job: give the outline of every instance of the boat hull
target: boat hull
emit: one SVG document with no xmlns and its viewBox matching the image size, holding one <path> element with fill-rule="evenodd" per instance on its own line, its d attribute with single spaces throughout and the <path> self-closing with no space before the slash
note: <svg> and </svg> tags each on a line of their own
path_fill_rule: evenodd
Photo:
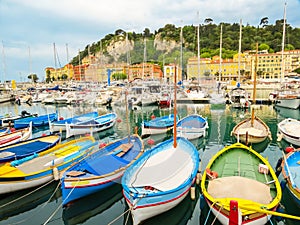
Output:
<svg viewBox="0 0 300 225">
<path fill-rule="evenodd" d="M 126 169 L 144 153 L 144 147 L 141 138 L 137 135 L 132 135 L 129 142 L 127 137 L 113 142 L 95 151 L 83 160 L 68 169 L 64 174 L 62 178 L 62 192 L 63 206 L 73 201 L 106 188 L 114 184 L 119 183 Z"/>
<path fill-rule="evenodd" d="M 185 138 L 177 137 L 177 147 L 173 146 L 174 139 L 167 140 L 157 145 L 150 150 L 145 152 L 141 158 L 139 159 L 126 170 L 122 178 L 123 195 L 127 203 L 130 208 L 134 224 L 136 225 L 149 218 L 157 215 L 169 210 L 177 205 L 186 197 L 195 181 L 195 178 L 198 170 L 199 162 L 199 155 L 194 145 Z M 157 173 L 157 175 L 151 177 L 149 173 Z"/>
<path fill-rule="evenodd" d="M 127 203 L 130 207 L 132 207 L 131 213 L 133 221 L 133 225 L 137 225 L 141 223 L 143 221 L 160 214 L 169 210 L 173 208 L 181 202 L 187 195 L 188 194 L 191 187 L 191 184 L 173 193 L 167 194 L 162 197 L 163 196 L 156 196 L 140 198 L 133 200 L 131 196 L 127 193 L 123 191 L 123 194 Z M 137 206 L 135 206 L 135 202 L 138 202 Z"/>
<path fill-rule="evenodd" d="M 296 97 L 298 98 L 280 98 L 275 100 L 275 105 L 281 107 L 293 109 L 298 109 L 300 104 L 300 98 Z"/>
<path fill-rule="evenodd" d="M 278 124 L 278 137 L 281 137 L 288 142 L 294 145 L 299 146 L 300 146 L 300 132 L 299 134 L 300 128 L 300 122 L 297 120 L 289 118 L 288 118 L 286 119 L 285 119 Z"/>
</svg>

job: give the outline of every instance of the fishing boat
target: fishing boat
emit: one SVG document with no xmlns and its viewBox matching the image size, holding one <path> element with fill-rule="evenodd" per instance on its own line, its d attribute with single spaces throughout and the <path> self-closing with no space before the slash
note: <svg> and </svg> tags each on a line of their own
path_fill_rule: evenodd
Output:
<svg viewBox="0 0 300 225">
<path fill-rule="evenodd" d="M 284 159 L 282 160 L 282 164 L 281 166 L 282 170 L 282 174 L 284 178 L 286 181 L 287 187 L 292 196 L 296 203 L 300 206 L 300 149 L 292 149 L 294 150 L 290 152 L 286 155 L 284 155 Z"/>
<path fill-rule="evenodd" d="M 86 114 L 81 114 L 76 116 L 70 117 L 66 119 L 61 119 L 57 121 L 51 122 L 50 122 L 49 126 L 50 132 L 56 132 L 65 131 L 66 129 L 66 124 L 75 124 L 83 122 L 88 121 L 99 116 L 98 113 L 99 112 L 93 111 L 95 112 L 84 113 Z"/>
<path fill-rule="evenodd" d="M 158 134 L 165 133 L 172 129 L 173 129 L 174 123 L 174 114 L 170 114 L 170 115 L 163 116 L 155 118 L 149 121 L 143 121 L 141 125 L 142 129 L 142 137 L 149 135 L 153 135 Z M 176 121 L 180 120 L 179 119 L 176 115 Z"/>
<path fill-rule="evenodd" d="M 66 138 L 76 135 L 91 133 L 92 134 L 96 132 L 98 132 L 109 129 L 109 128 L 113 127 L 117 119 L 117 114 L 115 113 L 106 113 L 108 114 L 101 115 L 95 118 L 82 122 L 81 122 L 74 124 L 66 124 Z"/>
<path fill-rule="evenodd" d="M 189 140 L 195 139 L 206 136 L 206 132 L 209 126 L 208 127 L 208 122 L 206 118 L 204 118 L 200 115 L 196 114 L 191 114 L 193 115 L 189 115 L 179 120 L 177 124 L 177 136 L 184 137 L 188 139 Z"/>
<path fill-rule="evenodd" d="M 231 133 L 231 136 L 235 136 L 237 140 L 242 142 L 247 145 L 250 143 L 250 144 L 255 143 L 260 143 L 267 139 L 268 137 L 271 141 L 272 139 L 271 132 L 269 128 L 266 123 L 257 116 L 255 114 L 256 94 L 256 76 L 257 72 L 255 68 L 255 70 L 254 74 L 253 91 L 253 107 L 251 107 L 251 118 L 247 118 L 238 123 L 233 129 Z M 257 67 L 258 43 L 256 43 L 256 50 L 255 67 L 256 69 Z"/>
<path fill-rule="evenodd" d="M 246 108 L 250 107 L 249 93 L 243 88 L 239 86 L 235 88 L 234 88 L 229 92 L 229 96 L 228 103 L 234 108 Z"/>
<path fill-rule="evenodd" d="M 122 175 L 127 168 L 143 154 L 144 150 L 144 146 L 141 138 L 137 135 L 133 135 L 113 142 L 95 151 L 87 157 L 68 169 L 63 175 L 62 180 L 62 187 L 61 185 L 62 192 L 63 206 L 73 201 L 111 186 L 116 183 L 120 183 Z"/>
<path fill-rule="evenodd" d="M 57 121 L 58 117 L 57 111 L 56 113 L 42 115 L 31 117 L 16 119 L 14 122 L 14 127 L 15 129 L 19 129 L 24 128 L 28 126 L 31 121 L 33 127 L 48 126 L 49 124 L 49 120 L 50 122 Z"/>
<path fill-rule="evenodd" d="M 4 127 L 13 127 L 14 125 L 14 121 L 21 118 L 25 118 L 30 117 L 37 116 L 37 114 L 33 114 L 29 113 L 25 110 L 23 110 L 20 115 L 7 115 L 3 116 L 0 120 L 0 125 Z"/>
<path fill-rule="evenodd" d="M 176 111 L 176 75 L 175 73 L 174 108 L 174 124 L 173 137 L 163 142 L 148 150 L 126 170 L 122 178 L 123 195 L 129 207 L 132 216 L 133 224 L 136 225 L 147 219 L 167 211 L 173 208 L 181 202 L 188 194 L 195 182 L 199 164 L 199 155 L 195 146 L 185 138 L 181 137 L 177 137 L 176 124 L 177 120 Z"/>
<path fill-rule="evenodd" d="M 237 224 L 258 225 L 267 223 L 269 219 L 269 215 L 276 214 L 275 210 L 279 205 L 282 195 L 280 184 L 276 175 L 272 167 L 266 159 L 250 147 L 240 143 L 235 143 L 220 150 L 211 158 L 203 174 L 201 182 L 201 189 L 204 197 L 216 218 L 224 225 L 233 224 L 232 220 Z"/>
<path fill-rule="evenodd" d="M 17 159 L 21 159 L 47 150 L 53 147 L 60 142 L 61 136 L 60 134 L 51 134 L 53 135 L 49 135 L 37 137 L 32 139 L 24 140 L 4 146 L 0 146 L 0 163 L 2 163 L 15 160 Z"/>
<path fill-rule="evenodd" d="M 198 170 L 199 160 L 198 152 L 194 145 L 186 139 L 181 137 L 177 137 L 175 142 L 173 138 L 172 138 L 159 144 L 147 151 L 125 171 L 122 180 L 123 194 L 128 205 L 131 209 L 131 213 L 134 224 L 138 224 L 143 221 L 149 218 L 164 212 L 174 207 L 182 201 L 189 192 L 195 181 L 195 178 Z M 172 144 L 176 142 L 176 147 Z"/>
<path fill-rule="evenodd" d="M 298 119 L 287 118 L 278 123 L 278 134 L 277 132 L 278 139 L 276 140 L 280 141 L 282 138 L 289 143 L 294 145 L 296 146 L 300 146 L 300 121 L 296 120 Z"/>
<path fill-rule="evenodd" d="M 8 127 L 0 127 L 0 136 L 10 133 L 10 128 Z"/>
<path fill-rule="evenodd" d="M 10 132 L 0 136 L 0 147 L 1 147 L 15 143 L 26 140 L 32 138 L 32 122 L 31 124 L 30 122 L 29 127 L 23 129 L 17 130 L 13 130 Z"/>
<path fill-rule="evenodd" d="M 93 150 L 93 149 L 97 143 L 92 136 L 87 136 L 63 143 L 61 143 L 45 151 L 17 160 L 12 161 L 1 166 L 0 175 L 0 194 L 4 194 L 21 190 L 38 186 L 55 180 L 59 180 L 62 172 L 76 162 L 80 160 Z"/>
<path fill-rule="evenodd" d="M 264 121 L 262 121 L 259 117 L 255 116 L 252 118 L 247 118 L 243 120 L 236 125 L 231 132 L 231 136 L 234 136 L 238 141 L 239 142 L 240 141 L 246 145 L 256 143 L 260 143 L 267 139 L 268 137 L 271 141 L 272 139 L 271 132 L 269 128 Z"/>
</svg>

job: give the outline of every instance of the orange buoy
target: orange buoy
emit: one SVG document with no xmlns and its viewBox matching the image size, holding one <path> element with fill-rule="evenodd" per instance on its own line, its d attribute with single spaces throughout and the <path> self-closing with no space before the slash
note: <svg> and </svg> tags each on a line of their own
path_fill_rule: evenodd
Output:
<svg viewBox="0 0 300 225">
<path fill-rule="evenodd" d="M 155 119 L 156 118 L 154 114 L 152 114 L 151 117 L 151 119 Z"/>
<path fill-rule="evenodd" d="M 118 122 L 118 123 L 122 121 L 119 117 L 116 121 Z"/>
<path fill-rule="evenodd" d="M 15 132 L 17 130 L 15 128 L 11 128 L 10 131 L 11 132 Z"/>
<path fill-rule="evenodd" d="M 150 145 L 154 145 L 155 143 L 156 142 L 152 139 L 150 139 L 146 142 Z"/>
<path fill-rule="evenodd" d="M 64 118 L 62 117 L 60 117 L 59 120 L 64 120 Z"/>
<path fill-rule="evenodd" d="M 294 148 L 292 146 L 288 146 L 287 148 L 286 146 L 285 152 L 288 153 L 294 151 Z"/>
<path fill-rule="evenodd" d="M 47 136 L 44 132 L 41 136 L 43 137 Z"/>
</svg>

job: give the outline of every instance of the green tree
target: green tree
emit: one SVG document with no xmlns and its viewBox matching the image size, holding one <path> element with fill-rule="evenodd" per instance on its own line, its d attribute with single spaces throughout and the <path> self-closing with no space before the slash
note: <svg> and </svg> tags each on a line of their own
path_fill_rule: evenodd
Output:
<svg viewBox="0 0 300 225">
<path fill-rule="evenodd" d="M 28 74 L 28 79 L 29 79 L 35 83 L 36 83 L 39 78 L 38 78 L 36 74 L 30 74 L 29 76 Z"/>
</svg>

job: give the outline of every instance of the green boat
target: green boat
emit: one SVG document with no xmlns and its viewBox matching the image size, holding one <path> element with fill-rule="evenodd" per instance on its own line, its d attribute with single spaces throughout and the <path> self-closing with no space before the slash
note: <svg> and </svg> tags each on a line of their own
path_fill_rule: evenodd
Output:
<svg viewBox="0 0 300 225">
<path fill-rule="evenodd" d="M 214 214 L 222 224 L 230 224 L 231 221 L 238 221 L 238 224 L 245 224 L 249 225 L 266 224 L 270 217 L 268 215 L 274 213 L 280 202 L 282 194 L 280 184 L 274 171 L 268 161 L 258 153 L 251 148 L 240 143 L 236 143 L 224 148 L 214 155 L 208 164 L 202 178 L 201 184 L 201 188 L 206 201 Z"/>
</svg>

